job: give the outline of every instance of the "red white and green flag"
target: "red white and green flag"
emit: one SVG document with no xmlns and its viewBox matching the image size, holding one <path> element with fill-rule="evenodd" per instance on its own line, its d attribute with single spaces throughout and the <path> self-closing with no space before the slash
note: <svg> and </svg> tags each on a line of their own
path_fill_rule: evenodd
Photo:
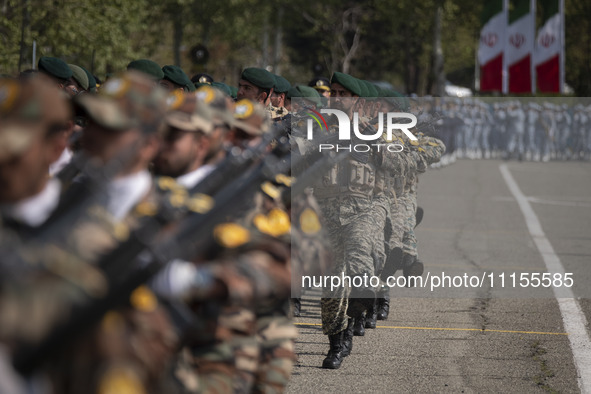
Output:
<svg viewBox="0 0 591 394">
<path fill-rule="evenodd" d="M 481 17 L 482 25 L 478 53 L 478 62 L 480 66 L 480 91 L 502 91 L 503 81 L 503 62 L 505 39 L 505 34 L 507 26 L 507 17 L 504 6 L 504 0 L 490 0 L 485 3 Z"/>
<path fill-rule="evenodd" d="M 535 38 L 535 0 L 511 0 L 512 7 L 509 10 L 509 22 L 506 36 L 505 59 L 508 72 L 508 89 L 509 93 L 532 93 L 534 88 L 532 66 Z"/>
<path fill-rule="evenodd" d="M 563 8 L 564 4 L 563 0 L 539 0 L 539 4 L 542 14 L 542 23 L 540 28 L 537 33 L 534 55 L 534 62 L 537 78 L 537 90 L 541 92 L 560 92 L 561 80 L 561 62 L 563 54 Z"/>
</svg>

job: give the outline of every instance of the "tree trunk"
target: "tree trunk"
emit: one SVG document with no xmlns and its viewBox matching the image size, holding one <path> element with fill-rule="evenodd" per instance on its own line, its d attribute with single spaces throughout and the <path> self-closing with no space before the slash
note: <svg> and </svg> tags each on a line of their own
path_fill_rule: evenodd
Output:
<svg viewBox="0 0 591 394">
<path fill-rule="evenodd" d="M 443 10 L 443 4 L 442 0 L 438 0 L 435 15 L 434 42 L 434 50 L 433 55 L 434 59 L 433 66 L 433 75 L 435 83 L 434 94 L 442 98 L 445 94 L 445 83 L 444 62 L 444 58 L 441 40 L 441 26 Z"/>
</svg>

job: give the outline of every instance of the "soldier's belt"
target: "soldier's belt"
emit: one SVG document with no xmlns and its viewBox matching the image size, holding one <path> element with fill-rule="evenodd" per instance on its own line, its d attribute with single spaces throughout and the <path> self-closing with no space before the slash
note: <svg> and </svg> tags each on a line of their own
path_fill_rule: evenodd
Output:
<svg viewBox="0 0 591 394">
<path fill-rule="evenodd" d="M 314 188 L 313 192 L 314 196 L 318 199 L 339 198 L 350 197 L 348 196 L 368 198 L 373 195 L 373 190 L 368 190 L 367 192 L 359 191 L 354 191 L 347 187 L 343 186 L 330 186 L 328 187 Z"/>
</svg>

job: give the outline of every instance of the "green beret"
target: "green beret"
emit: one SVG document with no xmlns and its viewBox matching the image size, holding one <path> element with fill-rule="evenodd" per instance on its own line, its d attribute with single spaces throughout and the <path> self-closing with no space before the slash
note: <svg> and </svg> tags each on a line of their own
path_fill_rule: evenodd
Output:
<svg viewBox="0 0 591 394">
<path fill-rule="evenodd" d="M 275 79 L 274 91 L 278 93 L 287 93 L 288 91 L 291 87 L 291 85 L 288 80 L 283 77 L 278 75 L 274 75 Z"/>
<path fill-rule="evenodd" d="M 181 86 L 189 91 L 195 91 L 196 89 L 193 83 L 180 67 L 173 65 L 167 65 L 162 68 L 164 75 L 162 79 L 166 79 L 172 82 L 177 85 Z"/>
<path fill-rule="evenodd" d="M 374 98 L 379 97 L 379 93 L 378 90 L 375 85 L 374 86 L 371 82 L 363 80 L 362 82 L 365 84 L 368 90 L 369 94 L 367 97 Z"/>
<path fill-rule="evenodd" d="M 220 82 L 214 82 L 210 85 L 218 89 L 228 96 L 231 96 L 232 94 L 230 87 L 224 83 Z"/>
<path fill-rule="evenodd" d="M 289 89 L 287 96 L 288 99 L 299 98 L 304 98 L 314 103 L 318 106 L 322 106 L 322 102 L 321 97 L 315 89 L 311 87 L 298 85 Z"/>
<path fill-rule="evenodd" d="M 405 97 L 400 93 L 394 90 L 388 90 L 384 92 L 387 99 L 387 101 L 394 105 L 398 106 L 401 110 L 406 111 L 410 110 L 410 105 L 407 97 Z"/>
<path fill-rule="evenodd" d="M 72 77 L 73 73 L 69 66 L 62 60 L 58 58 L 52 57 L 40 57 L 38 64 L 38 70 L 55 78 L 62 79 L 68 79 Z"/>
<path fill-rule="evenodd" d="M 234 86 L 229 86 L 229 87 L 231 91 L 231 96 L 233 99 L 237 99 L 237 96 L 238 88 Z"/>
<path fill-rule="evenodd" d="M 89 87 L 88 90 L 92 92 L 95 92 L 96 90 L 96 86 L 97 82 L 93 74 L 91 74 L 88 70 L 81 66 L 81 67 L 85 72 L 87 75 L 89 83 Z"/>
<path fill-rule="evenodd" d="M 374 85 L 378 92 L 378 97 L 389 97 L 385 94 L 388 92 L 384 89 L 383 89 L 377 85 Z"/>
<path fill-rule="evenodd" d="M 68 64 L 73 73 L 72 78 L 83 88 L 81 89 L 88 90 L 89 88 L 89 80 L 87 75 L 85 71 L 79 66 L 72 64 Z"/>
<path fill-rule="evenodd" d="M 359 84 L 357 79 L 347 74 L 342 73 L 338 72 L 334 72 L 330 82 L 331 84 L 336 83 L 340 84 L 346 89 L 350 91 L 353 95 L 361 96 L 362 92 Z"/>
<path fill-rule="evenodd" d="M 153 61 L 146 59 L 138 59 L 140 60 L 135 60 L 129 63 L 126 70 L 134 70 L 139 71 L 147 75 L 153 79 L 158 81 L 163 79 L 164 75 L 163 71 L 158 64 Z"/>
<path fill-rule="evenodd" d="M 370 93 L 367 86 L 364 82 L 364 81 L 357 79 L 357 80 L 361 94 L 359 96 L 363 98 L 366 98 L 370 96 Z"/>
<path fill-rule="evenodd" d="M 251 68 L 245 68 L 241 75 L 241 79 L 245 80 L 260 88 L 265 89 L 270 89 L 274 87 L 275 83 L 275 79 L 273 74 L 264 69 L 251 67 Z"/>
</svg>

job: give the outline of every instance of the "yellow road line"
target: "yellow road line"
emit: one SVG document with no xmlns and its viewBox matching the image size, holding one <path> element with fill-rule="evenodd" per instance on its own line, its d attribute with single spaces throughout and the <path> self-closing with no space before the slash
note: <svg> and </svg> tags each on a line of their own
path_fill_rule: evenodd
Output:
<svg viewBox="0 0 591 394">
<path fill-rule="evenodd" d="M 507 333 L 526 334 L 549 335 L 568 335 L 568 333 L 546 332 L 527 331 L 509 330 L 480 329 L 474 328 L 454 328 L 432 327 L 417 327 L 395 326 L 376 326 L 376 328 L 402 329 L 415 330 L 426 330 L 449 331 L 471 331 L 486 332 Z M 318 323 L 294 323 L 295 325 L 308 326 L 322 326 Z"/>
</svg>

